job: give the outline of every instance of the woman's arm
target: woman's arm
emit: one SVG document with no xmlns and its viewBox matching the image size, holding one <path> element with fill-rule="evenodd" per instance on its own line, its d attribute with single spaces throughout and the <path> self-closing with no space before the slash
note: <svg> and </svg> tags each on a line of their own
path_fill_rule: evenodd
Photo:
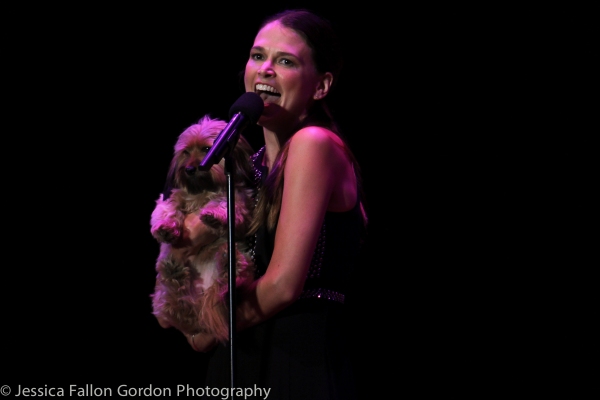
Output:
<svg viewBox="0 0 600 400">
<path fill-rule="evenodd" d="M 331 207 L 331 198 L 343 198 L 342 192 L 348 187 L 356 188 L 351 166 L 339 138 L 325 128 L 309 127 L 297 132 L 291 141 L 284 173 L 284 185 L 281 209 L 275 237 L 274 250 L 269 264 L 264 275 L 238 294 L 238 303 L 236 307 L 236 319 L 237 330 L 242 330 L 268 319 L 294 302 L 301 294 L 326 211 Z M 198 351 L 209 351 L 215 339 L 205 333 L 194 336 L 193 347 Z M 354 189 L 352 197 L 352 206 L 356 200 L 356 193 Z M 345 185 L 350 177 L 353 184 Z"/>
<path fill-rule="evenodd" d="M 340 187 L 339 182 L 345 179 L 346 167 L 349 163 L 338 137 L 328 130 L 317 127 L 309 127 L 301 130 L 295 134 L 291 141 L 284 173 L 284 185 L 282 201 L 272 257 L 264 275 L 260 278 L 245 292 L 240 294 L 240 301 L 237 307 L 237 325 L 240 330 L 256 324 L 269 318 L 294 302 L 301 294 L 326 211 L 330 205 L 333 191 Z"/>
</svg>

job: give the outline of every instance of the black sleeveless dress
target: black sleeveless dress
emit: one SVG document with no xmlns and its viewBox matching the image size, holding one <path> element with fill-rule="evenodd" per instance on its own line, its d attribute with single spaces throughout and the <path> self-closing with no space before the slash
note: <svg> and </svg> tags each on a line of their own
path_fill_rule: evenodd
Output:
<svg viewBox="0 0 600 400">
<path fill-rule="evenodd" d="M 266 397 L 265 389 L 270 391 L 267 398 L 278 400 L 352 400 L 357 398 L 353 373 L 351 352 L 355 352 L 357 347 L 347 341 L 348 329 L 358 329 L 350 324 L 344 302 L 354 265 L 358 259 L 364 232 L 359 200 L 351 211 L 336 213 L 327 211 L 302 294 L 296 302 L 270 319 L 236 334 L 234 372 L 235 387 L 246 390 L 255 389 L 256 399 Z M 211 351 L 205 385 L 209 388 L 227 388 L 231 386 L 230 371 L 230 351 L 228 346 L 219 345 Z M 259 276 L 264 274 L 273 250 L 274 239 L 264 230 L 256 234 L 254 246 L 254 256 Z M 266 176 L 261 165 L 264 146 L 253 157 L 258 186 Z"/>
</svg>

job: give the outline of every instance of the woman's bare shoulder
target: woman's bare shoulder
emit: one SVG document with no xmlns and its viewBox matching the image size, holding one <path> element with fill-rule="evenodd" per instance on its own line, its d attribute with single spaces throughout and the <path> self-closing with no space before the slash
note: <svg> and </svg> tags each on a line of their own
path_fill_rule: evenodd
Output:
<svg viewBox="0 0 600 400">
<path fill-rule="evenodd" d="M 309 151 L 310 152 L 316 153 L 315 156 L 321 155 L 329 157 L 334 156 L 337 149 L 343 148 L 344 145 L 341 139 L 333 132 L 327 128 L 315 126 L 308 126 L 310 127 L 305 127 L 296 132 L 290 141 L 290 152 L 300 153 Z"/>
</svg>

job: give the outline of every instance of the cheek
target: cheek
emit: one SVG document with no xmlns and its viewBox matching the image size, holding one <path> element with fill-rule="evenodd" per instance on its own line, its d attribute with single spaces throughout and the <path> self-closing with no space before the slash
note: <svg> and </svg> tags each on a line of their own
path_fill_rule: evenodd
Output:
<svg viewBox="0 0 600 400">
<path fill-rule="evenodd" d="M 246 91 L 254 91 L 254 79 L 256 75 L 257 68 L 249 63 L 246 66 L 244 73 L 244 83 Z"/>
<path fill-rule="evenodd" d="M 297 79 L 288 80 L 287 89 L 287 93 L 291 94 L 294 99 L 299 102 L 303 103 L 307 98 L 312 96 L 312 88 L 308 85 L 304 84 L 301 80 Z"/>
</svg>

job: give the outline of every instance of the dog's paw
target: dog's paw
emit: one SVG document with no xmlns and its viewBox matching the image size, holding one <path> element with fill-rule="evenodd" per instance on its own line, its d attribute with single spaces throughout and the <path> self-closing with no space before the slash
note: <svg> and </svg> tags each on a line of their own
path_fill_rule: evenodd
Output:
<svg viewBox="0 0 600 400">
<path fill-rule="evenodd" d="M 169 255 L 158 259 L 156 265 L 156 269 L 158 273 L 157 279 L 164 285 L 174 288 L 187 287 L 195 278 L 197 274 L 194 269 L 184 263 L 178 261 Z"/>
<path fill-rule="evenodd" d="M 223 214 L 214 209 L 205 209 L 200 212 L 200 220 L 206 225 L 212 228 L 217 229 L 221 228 L 227 225 L 227 216 L 223 217 Z"/>
<path fill-rule="evenodd" d="M 181 226 L 177 221 L 173 220 L 162 220 L 157 223 L 151 227 L 151 234 L 158 242 L 163 243 L 173 243 L 176 239 L 180 237 L 182 232 Z"/>
<path fill-rule="evenodd" d="M 161 315 L 157 315 L 156 318 L 158 322 L 161 327 L 166 329 L 171 327 L 173 326 L 165 317 Z"/>
</svg>

